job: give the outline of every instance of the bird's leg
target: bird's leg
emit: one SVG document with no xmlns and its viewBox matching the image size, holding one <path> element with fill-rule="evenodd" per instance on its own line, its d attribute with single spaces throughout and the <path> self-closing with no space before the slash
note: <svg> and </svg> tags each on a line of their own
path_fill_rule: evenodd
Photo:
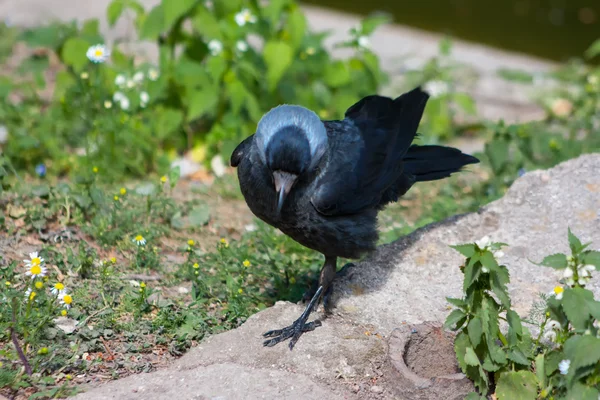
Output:
<svg viewBox="0 0 600 400">
<path fill-rule="evenodd" d="M 320 274 L 319 287 L 300 317 L 289 326 L 282 329 L 268 331 L 262 336 L 273 338 L 263 342 L 263 345 L 270 347 L 291 338 L 289 345 L 291 351 L 304 332 L 312 331 L 321 325 L 321 321 L 317 320 L 307 323 L 309 316 L 317 307 L 321 296 L 328 291 L 335 276 L 337 257 L 326 257 L 325 262 Z"/>
</svg>

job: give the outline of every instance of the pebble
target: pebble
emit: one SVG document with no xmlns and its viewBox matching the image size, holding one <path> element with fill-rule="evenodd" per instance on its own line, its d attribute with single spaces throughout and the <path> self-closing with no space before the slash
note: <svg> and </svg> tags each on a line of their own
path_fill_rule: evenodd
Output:
<svg viewBox="0 0 600 400">
<path fill-rule="evenodd" d="M 375 386 L 377 385 L 370 387 L 370 391 L 377 394 L 380 394 L 384 392 L 384 389 L 380 386 Z"/>
</svg>

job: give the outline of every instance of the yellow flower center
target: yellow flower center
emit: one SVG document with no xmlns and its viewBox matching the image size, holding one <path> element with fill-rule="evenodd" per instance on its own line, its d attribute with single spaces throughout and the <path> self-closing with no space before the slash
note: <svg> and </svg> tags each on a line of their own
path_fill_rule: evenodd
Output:
<svg viewBox="0 0 600 400">
<path fill-rule="evenodd" d="M 41 260 L 40 257 L 35 257 L 31 259 L 31 264 L 34 265 L 39 265 L 41 264 Z"/>
<path fill-rule="evenodd" d="M 146 285 L 143 281 L 140 285 L 141 288 L 145 288 L 146 286 Z"/>
<path fill-rule="evenodd" d="M 246 259 L 246 260 L 243 261 L 243 266 L 245 267 L 249 267 L 251 265 L 250 261 Z"/>
<path fill-rule="evenodd" d="M 160 179 L 162 183 L 165 183 L 167 181 L 167 177 L 166 176 L 162 176 Z"/>
<path fill-rule="evenodd" d="M 30 273 L 33 275 L 40 275 L 42 271 L 41 266 L 38 264 L 34 264 L 31 266 Z"/>
<path fill-rule="evenodd" d="M 110 259 L 111 263 L 115 264 L 117 260 L 116 261 L 116 257 L 111 257 Z"/>
<path fill-rule="evenodd" d="M 36 296 L 37 295 L 36 292 L 31 292 L 29 296 L 29 300 L 33 300 Z"/>
<path fill-rule="evenodd" d="M 94 53 L 96 57 L 100 57 L 104 54 L 103 53 L 102 49 L 96 49 Z"/>
<path fill-rule="evenodd" d="M 128 191 L 124 188 L 122 188 L 121 187 L 120 192 L 121 195 L 125 195 L 127 192 Z"/>
<path fill-rule="evenodd" d="M 54 286 L 54 288 L 58 290 L 62 290 L 64 289 L 64 285 L 61 283 L 56 283 Z"/>
<path fill-rule="evenodd" d="M 61 314 L 62 316 L 66 316 L 67 314 L 67 310 L 63 310 L 65 309 L 61 310 Z"/>
<path fill-rule="evenodd" d="M 187 240 L 189 241 L 187 242 L 189 246 L 193 246 L 195 243 L 195 241 L 190 239 L 191 240 Z"/>
<path fill-rule="evenodd" d="M 557 295 L 564 292 L 564 288 L 561 286 L 556 286 L 554 289 L 554 293 Z"/>
<path fill-rule="evenodd" d="M 144 240 L 144 239 L 142 235 L 137 235 L 135 238 L 136 241 L 140 242 Z"/>
<path fill-rule="evenodd" d="M 92 169 L 94 173 L 98 173 L 99 170 L 98 167 L 93 167 Z"/>
<path fill-rule="evenodd" d="M 43 282 L 38 281 L 38 282 L 35 283 L 35 286 L 38 290 L 43 288 Z"/>
<path fill-rule="evenodd" d="M 238 293 L 241 294 L 243 293 L 243 289 L 241 287 L 239 290 L 238 288 Z"/>
<path fill-rule="evenodd" d="M 199 268 L 199 264 L 198 263 L 194 263 L 193 266 L 194 269 L 198 269 Z"/>
<path fill-rule="evenodd" d="M 64 303 L 70 305 L 72 302 L 72 296 L 67 294 L 68 295 L 64 295 L 63 300 Z"/>
<path fill-rule="evenodd" d="M 119 199 L 119 198 L 116 194 L 114 197 L 115 202 L 116 201 L 120 200 Z"/>
</svg>

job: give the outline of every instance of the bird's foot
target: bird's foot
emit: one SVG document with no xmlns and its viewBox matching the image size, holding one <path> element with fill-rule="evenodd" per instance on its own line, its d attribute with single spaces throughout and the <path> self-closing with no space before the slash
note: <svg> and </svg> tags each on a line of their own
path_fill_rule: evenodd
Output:
<svg viewBox="0 0 600 400">
<path fill-rule="evenodd" d="M 300 317 L 289 326 L 282 329 L 272 330 L 263 334 L 264 337 L 269 338 L 273 338 L 263 342 L 263 346 L 271 347 L 276 345 L 281 342 L 291 338 L 289 345 L 291 351 L 303 333 L 314 330 L 321 325 L 321 321 L 317 320 L 307 323 L 308 318 L 313 310 L 319 299 L 322 293 L 323 288 L 319 287 L 317 291 L 309 303 Z"/>
</svg>

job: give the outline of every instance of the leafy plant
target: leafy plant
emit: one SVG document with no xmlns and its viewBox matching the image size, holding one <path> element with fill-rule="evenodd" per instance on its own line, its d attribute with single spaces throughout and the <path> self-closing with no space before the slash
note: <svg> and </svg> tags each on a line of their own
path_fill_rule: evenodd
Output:
<svg viewBox="0 0 600 400">
<path fill-rule="evenodd" d="M 587 249 L 590 243 L 584 244 L 569 230 L 569 243 L 572 255 L 558 254 L 550 255 L 539 264 L 564 271 L 564 286 L 556 286 L 551 296 L 545 296 L 545 311 L 540 321 L 525 321 L 538 325 L 539 336 L 533 340 L 529 329 L 524 326 L 519 315 L 510 308 L 510 299 L 506 290 L 509 280 L 508 269 L 496 261 L 503 243 L 494 243 L 486 238 L 473 244 L 452 246 L 467 258 L 461 269 L 465 276 L 463 287 L 465 295 L 462 299 L 448 298 L 449 303 L 457 307 L 447 318 L 446 326 L 459 331 L 455 343 L 457 359 L 462 370 L 475 384 L 480 393 L 484 396 L 493 391 L 499 400 L 518 399 L 597 399 L 600 393 L 600 303 L 584 285 L 590 280 L 592 271 L 600 270 L 600 252 Z M 500 329 L 500 320 L 509 323 L 506 335 Z M 477 399 L 479 395 L 473 394 L 468 398 Z"/>
</svg>

